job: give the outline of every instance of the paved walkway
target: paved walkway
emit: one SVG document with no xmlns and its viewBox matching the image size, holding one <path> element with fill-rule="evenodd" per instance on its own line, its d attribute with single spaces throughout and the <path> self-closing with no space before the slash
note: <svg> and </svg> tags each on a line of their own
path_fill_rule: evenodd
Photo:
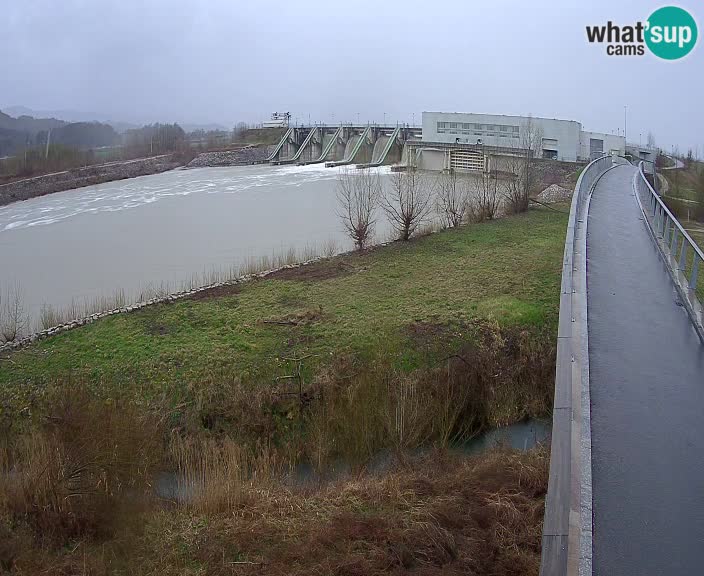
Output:
<svg viewBox="0 0 704 576">
<path fill-rule="evenodd" d="M 590 204 L 587 245 L 588 317 L 591 405 L 593 481 L 593 575 L 704 575 L 704 349 L 679 299 L 667 270 L 648 232 L 632 190 L 633 166 L 620 166 L 607 172 L 598 183 Z"/>
</svg>

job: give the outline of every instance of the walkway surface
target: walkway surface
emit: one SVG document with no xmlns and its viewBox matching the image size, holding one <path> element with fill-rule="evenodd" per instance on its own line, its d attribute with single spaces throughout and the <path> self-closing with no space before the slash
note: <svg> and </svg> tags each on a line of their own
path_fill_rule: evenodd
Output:
<svg viewBox="0 0 704 576">
<path fill-rule="evenodd" d="M 593 574 L 597 576 L 616 575 L 683 575 L 704 574 L 704 348 L 679 300 L 670 276 L 647 229 L 633 193 L 632 180 L 636 168 L 621 165 L 607 172 L 598 182 L 590 204 L 587 245 L 588 318 L 592 437 L 593 492 Z"/>
</svg>

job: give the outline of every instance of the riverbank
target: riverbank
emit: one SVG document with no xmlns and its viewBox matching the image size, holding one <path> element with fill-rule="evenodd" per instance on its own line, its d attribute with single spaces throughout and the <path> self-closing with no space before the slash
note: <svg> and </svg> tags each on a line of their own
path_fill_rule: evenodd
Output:
<svg viewBox="0 0 704 576">
<path fill-rule="evenodd" d="M 0 185 L 0 206 L 53 193 L 97 184 L 163 172 L 179 167 L 182 163 L 173 154 L 165 155 L 84 167 L 70 170 L 23 179 Z"/>
<path fill-rule="evenodd" d="M 238 149 L 207 152 L 203 152 L 186 165 L 189 168 L 214 167 L 235 166 L 241 166 L 265 162 L 272 150 L 272 146 L 258 146 L 250 145 Z"/>
<path fill-rule="evenodd" d="M 211 574 L 238 572 L 267 574 L 374 573 L 416 569 L 429 573 L 538 573 L 543 502 L 547 483 L 547 452 L 542 448 L 524 454 L 501 450 L 467 458 L 447 450 L 483 430 L 550 413 L 560 280 L 566 213 L 538 207 L 522 214 L 292 268 L 247 283 L 215 289 L 180 300 L 106 318 L 41 341 L 0 358 L 0 421 L 4 443 L 0 452 L 0 516 L 8 551 L 0 561 L 26 573 L 60 565 L 69 572 L 81 562 L 95 572 L 180 574 L 188 570 Z M 188 502 L 163 503 L 152 497 L 157 472 L 169 469 L 190 480 Z M 285 472 L 301 462 L 310 466 L 319 480 L 310 486 L 290 486 Z M 351 474 L 327 482 L 325 473 L 340 460 L 350 465 Z M 394 455 L 386 470 L 369 472 L 368 463 L 381 452 Z M 77 498 L 62 498 L 80 486 Z"/>
</svg>

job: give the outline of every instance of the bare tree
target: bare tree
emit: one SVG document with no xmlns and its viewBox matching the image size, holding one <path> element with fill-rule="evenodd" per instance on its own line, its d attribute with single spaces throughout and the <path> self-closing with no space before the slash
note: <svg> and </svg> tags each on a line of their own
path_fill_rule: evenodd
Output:
<svg viewBox="0 0 704 576">
<path fill-rule="evenodd" d="M 408 241 L 421 223 L 425 220 L 432 208 L 432 190 L 426 177 L 422 172 L 409 167 L 406 171 L 391 173 L 391 187 L 383 197 L 381 205 L 388 218 L 393 229 L 399 240 Z"/>
<path fill-rule="evenodd" d="M 655 149 L 656 145 L 655 137 L 654 136 L 652 132 L 648 132 L 647 137 L 647 142 L 646 144 L 647 148 L 651 149 Z"/>
<path fill-rule="evenodd" d="M 382 186 L 379 174 L 367 168 L 353 171 L 345 169 L 340 173 L 337 192 L 339 205 L 338 214 L 342 220 L 348 234 L 354 242 L 357 249 L 362 250 L 367 246 L 373 235 L 376 222 L 375 212 L 382 194 Z"/>
<path fill-rule="evenodd" d="M 457 227 L 461 225 L 465 218 L 468 209 L 469 193 L 467 185 L 467 179 L 458 179 L 457 173 L 453 168 L 448 171 L 442 172 L 438 178 L 436 186 L 437 193 L 436 198 L 436 210 L 442 221 L 444 227 Z"/>
<path fill-rule="evenodd" d="M 526 193 L 527 189 L 525 180 L 526 170 L 526 160 L 522 150 L 516 148 L 513 154 L 502 157 L 506 173 L 506 178 L 504 182 L 503 191 L 508 211 L 515 213 L 521 212 L 526 210 L 528 206 L 528 196 Z"/>
<path fill-rule="evenodd" d="M 14 284 L 6 289 L 4 294 L 0 293 L 0 342 L 10 342 L 14 341 L 22 336 L 29 323 L 27 315 L 25 314 L 21 291 L 19 284 Z"/>
<path fill-rule="evenodd" d="M 520 126 L 520 136 L 519 145 L 514 148 L 515 152 L 505 157 L 504 162 L 506 167 L 506 171 L 510 173 L 504 184 L 504 194 L 508 211 L 515 213 L 523 212 L 528 210 L 530 194 L 537 183 L 538 178 L 537 169 L 537 160 L 540 156 L 542 145 L 543 133 L 541 128 L 529 114 L 527 121 Z"/>
<path fill-rule="evenodd" d="M 501 191 L 496 173 L 486 172 L 482 172 L 478 174 L 477 192 L 474 213 L 474 219 L 478 221 L 490 220 L 496 218 L 500 204 L 500 195 Z"/>
</svg>

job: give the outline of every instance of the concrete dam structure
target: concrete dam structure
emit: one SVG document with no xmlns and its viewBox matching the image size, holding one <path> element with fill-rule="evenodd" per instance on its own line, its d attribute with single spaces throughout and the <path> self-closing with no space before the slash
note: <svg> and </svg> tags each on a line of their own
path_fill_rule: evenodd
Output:
<svg viewBox="0 0 704 576">
<path fill-rule="evenodd" d="M 371 167 L 397 163 L 401 160 L 405 144 L 409 140 L 421 139 L 421 128 L 402 125 L 382 126 L 370 125 L 321 125 L 290 127 L 267 159 L 272 164 L 291 164 L 304 165 L 316 163 L 324 163 L 329 167 L 354 164 L 360 167 Z"/>
</svg>

